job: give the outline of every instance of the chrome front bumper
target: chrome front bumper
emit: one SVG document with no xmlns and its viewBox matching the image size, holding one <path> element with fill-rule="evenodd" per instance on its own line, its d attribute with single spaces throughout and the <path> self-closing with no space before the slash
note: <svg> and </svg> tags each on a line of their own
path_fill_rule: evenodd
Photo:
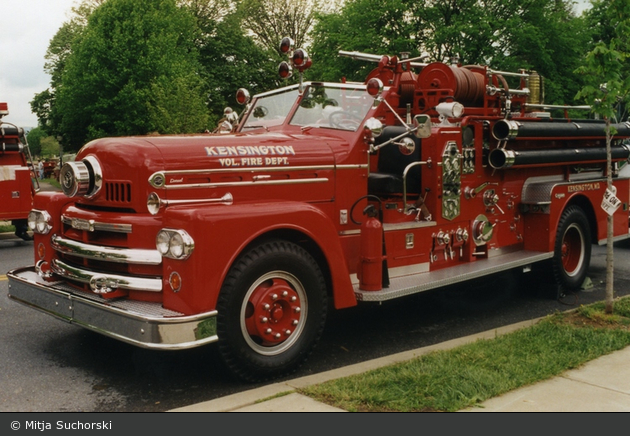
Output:
<svg viewBox="0 0 630 436">
<path fill-rule="evenodd" d="M 13 300 L 68 322 L 139 347 L 153 349 L 172 350 L 192 348 L 217 341 L 216 326 L 216 311 L 189 316 L 162 308 L 161 303 L 156 303 L 126 300 L 107 300 L 97 295 L 78 291 L 66 285 L 62 281 L 49 282 L 40 277 L 33 267 L 17 268 L 7 273 L 9 281 L 9 297 Z"/>
</svg>

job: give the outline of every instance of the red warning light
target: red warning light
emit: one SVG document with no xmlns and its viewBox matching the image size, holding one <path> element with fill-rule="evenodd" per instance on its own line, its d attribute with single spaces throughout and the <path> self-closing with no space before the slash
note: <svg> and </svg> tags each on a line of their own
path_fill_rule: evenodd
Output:
<svg viewBox="0 0 630 436">
<path fill-rule="evenodd" d="M 381 80 L 377 78 L 371 78 L 367 83 L 367 90 L 368 94 L 375 98 L 377 98 L 382 93 L 383 89 L 383 84 Z"/>
<path fill-rule="evenodd" d="M 287 37 L 286 37 L 281 40 L 280 49 L 281 53 L 288 53 L 293 50 L 294 46 L 294 42 L 291 38 Z"/>
<path fill-rule="evenodd" d="M 279 76 L 283 79 L 287 79 L 291 77 L 292 75 L 292 69 L 288 62 L 284 61 L 279 64 L 278 70 Z"/>
<path fill-rule="evenodd" d="M 292 57 L 292 61 L 295 66 L 299 67 L 306 66 L 309 61 L 309 57 L 306 51 L 302 49 L 296 49 Z"/>
<path fill-rule="evenodd" d="M 236 99 L 237 103 L 241 105 L 245 105 L 249 103 L 250 99 L 250 93 L 244 88 L 239 88 L 236 94 Z"/>
</svg>

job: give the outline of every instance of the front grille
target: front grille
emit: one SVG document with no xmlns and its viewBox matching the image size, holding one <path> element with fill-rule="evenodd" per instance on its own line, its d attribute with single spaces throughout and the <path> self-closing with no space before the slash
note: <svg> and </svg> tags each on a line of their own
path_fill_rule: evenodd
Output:
<svg viewBox="0 0 630 436">
<path fill-rule="evenodd" d="M 131 184 L 127 182 L 105 182 L 105 188 L 106 200 L 110 202 L 119 203 L 131 203 L 132 200 L 131 195 Z"/>
</svg>

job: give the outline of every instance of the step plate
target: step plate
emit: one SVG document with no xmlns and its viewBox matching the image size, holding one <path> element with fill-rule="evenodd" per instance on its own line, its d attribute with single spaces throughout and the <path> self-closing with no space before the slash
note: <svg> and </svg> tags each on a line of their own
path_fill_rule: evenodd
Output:
<svg viewBox="0 0 630 436">
<path fill-rule="evenodd" d="M 510 253 L 442 269 L 435 271 L 394 278 L 390 279 L 390 286 L 380 291 L 364 291 L 359 289 L 359 284 L 354 285 L 355 295 L 358 301 L 368 301 L 372 302 L 385 301 L 474 279 L 552 258 L 554 252 L 544 253 L 533 251 L 518 251 Z"/>
</svg>

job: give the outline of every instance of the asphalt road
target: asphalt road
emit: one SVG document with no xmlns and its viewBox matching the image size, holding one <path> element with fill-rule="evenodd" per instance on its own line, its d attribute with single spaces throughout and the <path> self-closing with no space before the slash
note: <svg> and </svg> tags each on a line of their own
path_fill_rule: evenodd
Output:
<svg viewBox="0 0 630 436">
<path fill-rule="evenodd" d="M 33 263 L 32 244 L 6 235 L 0 235 L 0 370 L 0 412 L 160 412 L 250 389 L 261 385 L 247 384 L 232 379 L 220 364 L 214 346 L 174 352 L 143 350 L 62 322 L 13 302 L 7 298 L 8 283 L 3 275 L 10 269 Z M 290 377 L 307 375 L 402 351 L 416 348 L 573 308 L 604 299 L 605 247 L 594 246 L 589 274 L 593 288 L 555 300 L 547 296 L 554 289 L 548 278 L 536 272 L 517 277 L 501 275 L 472 284 L 415 295 L 382 304 L 370 304 L 331 313 L 322 340 L 302 369 Z M 630 294 L 630 243 L 625 241 L 615 245 L 615 287 L 617 296 Z"/>
</svg>

